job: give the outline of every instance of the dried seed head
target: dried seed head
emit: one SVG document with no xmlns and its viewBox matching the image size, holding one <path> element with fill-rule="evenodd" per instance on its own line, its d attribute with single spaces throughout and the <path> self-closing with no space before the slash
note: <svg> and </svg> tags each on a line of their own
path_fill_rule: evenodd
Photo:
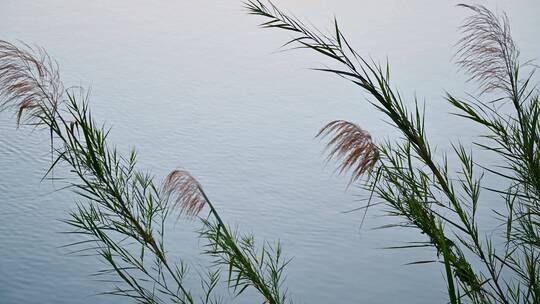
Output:
<svg viewBox="0 0 540 304">
<path fill-rule="evenodd" d="M 27 45 L 20 47 L 0 39 L 0 110 L 10 109 L 14 109 L 17 115 L 17 123 L 19 124 L 24 115 L 27 120 L 40 123 L 38 118 L 45 113 L 54 114 L 59 102 L 61 101 L 64 90 L 60 78 L 57 65 L 43 49 L 39 48 L 33 48 Z"/>
<path fill-rule="evenodd" d="M 499 89 L 507 91 L 511 88 L 510 78 L 515 71 L 514 69 L 519 67 L 519 52 L 511 36 L 508 18 L 504 13 L 500 18 L 488 9 L 480 5 L 476 6 L 466 5 L 459 5 L 472 10 L 474 14 L 466 19 L 460 28 L 463 36 L 457 43 L 459 48 L 456 54 L 458 65 L 470 76 L 469 80 L 478 82 L 482 93 L 489 92 Z"/>
<path fill-rule="evenodd" d="M 359 178 L 365 173 L 371 170 L 376 164 L 379 158 L 379 153 L 377 147 L 373 142 L 370 134 L 366 131 L 362 129 L 357 125 L 343 120 L 337 120 L 329 123 L 319 131 L 316 137 L 324 137 L 331 136 L 330 140 L 327 144 L 327 150 L 329 148 L 328 159 L 336 158 L 342 162 L 338 167 L 340 174 L 345 171 L 352 170 L 351 183 Z"/>
<path fill-rule="evenodd" d="M 184 213 L 192 217 L 197 215 L 201 211 L 205 204 L 206 200 L 203 195 L 200 184 L 198 182 L 189 172 L 182 170 L 173 170 L 166 178 L 163 187 L 165 193 L 174 200 L 174 207 L 179 207 L 182 213 Z"/>
</svg>

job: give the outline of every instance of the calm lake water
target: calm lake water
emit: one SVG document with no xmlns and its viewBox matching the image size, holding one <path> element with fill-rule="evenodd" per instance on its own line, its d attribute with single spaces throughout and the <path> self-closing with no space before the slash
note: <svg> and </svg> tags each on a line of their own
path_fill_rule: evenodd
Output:
<svg viewBox="0 0 540 304">
<path fill-rule="evenodd" d="M 362 192 L 354 187 L 346 189 L 347 177 L 334 175 L 332 162 L 325 166 L 322 143 L 312 137 L 329 120 L 344 119 L 356 121 L 379 139 L 396 137 L 395 132 L 367 102 L 360 90 L 330 75 L 308 70 L 325 64 L 324 59 L 307 51 L 277 52 L 289 34 L 256 28 L 261 20 L 245 14 L 239 0 L 145 1 L 2 0 L 0 6 L 0 39 L 11 41 L 20 40 L 45 47 L 59 62 L 65 84 L 92 87 L 91 105 L 96 118 L 113 127 L 111 139 L 122 151 L 134 146 L 139 150 L 140 168 L 153 172 L 158 179 L 177 167 L 188 169 L 200 180 L 228 222 L 262 239 L 281 240 L 287 256 L 294 258 L 288 270 L 287 285 L 297 303 L 446 303 L 443 270 L 439 265 L 405 266 L 409 262 L 434 258 L 433 250 L 384 250 L 380 248 L 421 240 L 414 230 L 370 230 L 390 221 L 374 209 L 360 230 L 361 213 L 342 213 L 361 205 Z M 12 114 L 1 113 L 0 122 L 0 304 L 23 303 L 130 303 L 127 299 L 95 295 L 111 287 L 90 275 L 104 267 L 96 258 L 69 255 L 69 248 L 61 247 L 78 239 L 62 233 L 70 229 L 58 220 L 66 218 L 75 198 L 67 191 L 56 192 L 54 184 L 39 181 L 49 163 L 47 134 L 23 128 L 17 131 Z M 428 128 L 438 151 L 446 151 L 449 140 L 470 142 L 475 128 L 447 114 L 449 110 L 442 97 L 444 90 L 460 93 L 471 88 L 452 63 L 453 46 L 459 37 L 456 28 L 467 13 L 452 1 L 390 1 L 315 0 L 307 1 L 280 0 L 277 4 L 323 29 L 331 30 L 334 15 L 359 51 L 378 60 L 390 59 L 394 81 L 407 98 L 416 95 L 426 103 Z M 507 11 L 524 58 L 535 58 L 539 53 L 539 1 L 482 1 L 490 8 Z M 180 221 L 170 233 L 169 251 L 195 264 L 199 261 L 193 223 Z M 488 211 L 480 220 L 495 225 Z M 492 202 L 485 202 L 484 211 L 499 207 Z M 481 160 L 490 161 L 488 156 L 480 155 Z"/>
</svg>

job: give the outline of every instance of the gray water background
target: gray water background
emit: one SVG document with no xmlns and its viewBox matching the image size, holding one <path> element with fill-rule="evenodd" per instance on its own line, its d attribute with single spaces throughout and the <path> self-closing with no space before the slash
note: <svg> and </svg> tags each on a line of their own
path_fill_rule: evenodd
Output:
<svg viewBox="0 0 540 304">
<path fill-rule="evenodd" d="M 440 265 L 403 266 L 408 262 L 434 258 L 432 250 L 384 250 L 380 248 L 422 239 L 413 230 L 370 230 L 389 221 L 376 210 L 369 213 L 363 229 L 359 227 L 362 213 L 341 213 L 361 205 L 361 190 L 346 187 L 348 178 L 333 173 L 334 163 L 324 164 L 323 144 L 313 138 L 319 128 L 335 118 L 356 121 L 379 140 L 396 137 L 396 133 L 366 101 L 359 89 L 333 76 L 308 70 L 328 62 L 308 51 L 279 52 L 279 46 L 292 36 L 278 31 L 257 29 L 260 19 L 246 15 L 239 1 L 206 0 L 138 1 L 1 0 L 0 5 L 0 39 L 43 45 L 59 63 L 65 84 L 92 87 L 91 106 L 95 117 L 113 128 L 111 139 L 123 152 L 134 146 L 139 150 L 139 168 L 153 172 L 159 179 L 176 167 L 186 168 L 199 179 L 228 222 L 263 239 L 281 240 L 287 256 L 294 258 L 288 270 L 287 285 L 294 299 L 300 303 L 445 303 L 445 283 Z M 0 303 L 130 303 L 127 299 L 94 295 L 110 288 L 89 275 L 104 267 L 96 258 L 72 256 L 62 246 L 78 239 L 62 233 L 70 229 L 60 221 L 73 206 L 73 195 L 65 191 L 55 192 L 55 185 L 39 181 L 49 163 L 47 134 L 22 128 L 16 131 L 13 114 L 0 113 Z M 451 61 L 458 35 L 456 28 L 467 13 L 452 1 L 304 1 L 280 0 L 277 4 L 324 30 L 332 30 L 332 17 L 337 16 L 343 29 L 360 53 L 391 63 L 393 80 L 410 101 L 415 95 L 426 104 L 429 135 L 440 152 L 448 150 L 450 141 L 471 142 L 476 129 L 449 114 L 449 109 L 442 97 L 445 90 L 460 93 L 471 89 Z M 481 1 L 488 7 L 509 13 L 516 41 L 521 46 L 523 58 L 535 58 L 540 50 L 538 35 L 540 6 L 538 1 Z M 198 247 L 192 224 L 180 222 L 171 233 L 170 251 L 196 264 Z M 482 222 L 496 226 L 488 209 L 500 207 L 495 199 L 483 202 Z M 480 154 L 479 159 L 492 162 L 488 155 Z"/>
</svg>

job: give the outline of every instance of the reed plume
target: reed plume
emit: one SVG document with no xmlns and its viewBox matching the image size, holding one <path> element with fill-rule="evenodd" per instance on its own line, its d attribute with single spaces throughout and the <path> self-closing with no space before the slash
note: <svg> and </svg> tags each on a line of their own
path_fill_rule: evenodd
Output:
<svg viewBox="0 0 540 304">
<path fill-rule="evenodd" d="M 320 130 L 316 137 L 323 137 L 332 136 L 326 146 L 329 150 L 327 159 L 336 158 L 341 162 L 337 169 L 341 173 L 352 169 L 351 183 L 359 178 L 365 173 L 370 171 L 376 164 L 379 158 L 379 153 L 377 147 L 373 142 L 370 134 L 355 124 L 344 120 L 337 120 L 329 123 Z"/>
<path fill-rule="evenodd" d="M 188 172 L 184 170 L 173 170 L 166 178 L 163 185 L 163 189 L 166 194 L 174 200 L 173 206 L 180 208 L 181 212 L 191 217 L 195 216 L 202 210 L 206 203 L 206 200 L 202 192 L 201 184 Z"/>
<path fill-rule="evenodd" d="M 472 10 L 474 14 L 467 18 L 460 27 L 463 37 L 459 40 L 457 44 L 459 48 L 456 55 L 458 64 L 464 71 L 470 75 L 469 81 L 473 80 L 479 82 L 479 87 L 482 93 L 489 92 L 499 89 L 506 91 L 511 91 L 515 85 L 515 75 L 519 66 L 519 51 L 512 38 L 510 28 L 508 17 L 505 13 L 499 18 L 491 11 L 485 7 L 480 5 L 471 6 L 471 5 L 460 4 L 459 6 Z"/>
<path fill-rule="evenodd" d="M 0 40 L 0 110 L 11 109 L 15 109 L 17 117 L 17 123 L 19 125 L 24 115 L 28 122 L 39 123 L 41 115 L 53 115 L 62 99 L 64 88 L 59 76 L 58 67 L 56 63 L 47 53 L 44 49 L 23 44 L 21 48 L 6 41 Z"/>
</svg>

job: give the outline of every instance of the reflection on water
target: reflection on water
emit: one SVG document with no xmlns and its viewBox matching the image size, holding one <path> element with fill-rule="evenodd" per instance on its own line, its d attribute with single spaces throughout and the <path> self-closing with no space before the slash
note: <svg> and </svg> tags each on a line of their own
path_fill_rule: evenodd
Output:
<svg viewBox="0 0 540 304">
<path fill-rule="evenodd" d="M 255 28 L 258 20 L 246 15 L 238 1 L 123 1 L 9 1 L 3 1 L 0 11 L 0 38 L 12 41 L 18 39 L 44 46 L 59 61 L 66 84 L 92 86 L 92 107 L 96 116 L 113 127 L 112 140 L 123 150 L 133 146 L 138 147 L 141 167 L 152 171 L 159 178 L 175 167 L 186 168 L 199 178 L 228 221 L 262 238 L 281 239 L 288 256 L 294 258 L 289 268 L 287 282 L 294 299 L 307 303 L 343 302 L 388 303 L 398 298 L 405 303 L 441 303 L 445 288 L 441 269 L 437 265 L 403 266 L 407 262 L 434 257 L 430 250 L 392 251 L 378 249 L 401 242 L 419 240 L 414 231 L 386 230 L 369 231 L 389 220 L 374 210 L 360 231 L 358 213 L 344 214 L 340 212 L 359 206 L 359 189 L 346 189 L 347 178 L 333 175 L 333 165 L 324 166 L 321 143 L 312 139 L 317 130 L 331 119 L 355 120 L 379 138 L 395 136 L 354 87 L 328 75 L 314 73 L 306 68 L 324 64 L 323 59 L 304 52 L 275 53 L 289 35 Z M 16 130 L 13 117 L 4 113 L 0 115 L 0 303 L 124 303 L 125 299 L 93 296 L 110 286 L 88 276 L 103 266 L 96 258 L 68 255 L 69 249 L 60 247 L 77 239 L 62 233 L 68 228 L 58 220 L 65 218 L 74 198 L 68 191 L 56 192 L 50 182 L 39 183 L 49 162 L 47 137 L 38 131 Z M 447 139 L 470 140 L 471 127 L 445 115 L 448 109 L 441 97 L 443 90 L 458 92 L 464 91 L 463 80 L 450 61 L 453 43 L 457 40 L 456 27 L 465 14 L 448 2 L 418 1 L 405 5 L 398 1 L 385 1 L 367 4 L 349 0 L 329 1 L 303 1 L 281 0 L 279 4 L 316 24 L 330 28 L 330 19 L 335 13 L 358 50 L 377 59 L 390 58 L 394 72 L 394 79 L 406 96 L 421 95 L 427 101 L 429 133 L 441 152 L 448 147 Z M 537 53 L 540 47 L 531 30 L 538 28 L 538 6 L 532 1 L 509 4 L 502 1 L 489 1 L 487 5 L 508 11 L 513 23 L 515 36 L 526 59 Z M 171 232 L 170 251 L 197 263 L 198 242 L 194 239 L 193 223 L 181 222 Z"/>
</svg>

